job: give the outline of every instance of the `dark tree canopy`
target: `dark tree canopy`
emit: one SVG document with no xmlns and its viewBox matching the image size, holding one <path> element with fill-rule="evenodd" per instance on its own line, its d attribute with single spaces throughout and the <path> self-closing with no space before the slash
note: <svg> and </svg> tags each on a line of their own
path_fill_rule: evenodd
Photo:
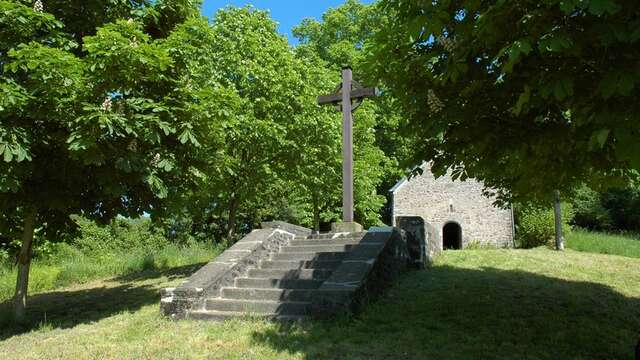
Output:
<svg viewBox="0 0 640 360">
<path fill-rule="evenodd" d="M 640 166 L 639 118 L 640 46 L 640 8 L 635 0 L 567 0 L 494 1 L 464 0 L 458 1 L 382 0 L 377 10 L 389 15 L 391 21 L 380 30 L 368 47 L 370 69 L 402 103 L 409 121 L 404 130 L 407 135 L 419 139 L 415 151 L 415 160 L 434 160 L 434 170 L 441 174 L 451 168 L 456 178 L 472 176 L 484 181 L 486 185 L 500 189 L 500 198 L 540 199 L 549 197 L 554 189 L 567 189 L 585 180 L 606 185 L 633 175 Z"/>
</svg>

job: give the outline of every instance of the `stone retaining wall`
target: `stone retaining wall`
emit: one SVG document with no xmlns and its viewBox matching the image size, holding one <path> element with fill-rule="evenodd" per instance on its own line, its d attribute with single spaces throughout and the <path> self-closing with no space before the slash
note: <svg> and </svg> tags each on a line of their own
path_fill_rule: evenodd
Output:
<svg viewBox="0 0 640 360">
<path fill-rule="evenodd" d="M 337 315 L 357 313 L 365 305 L 378 296 L 385 290 L 390 287 L 402 272 L 406 271 L 410 262 L 407 245 L 400 231 L 396 228 L 371 228 L 359 244 L 350 251 L 342 263 L 320 287 L 312 302 L 312 317 L 317 318 L 331 318 Z"/>
<path fill-rule="evenodd" d="M 220 288 L 233 284 L 235 278 L 246 274 L 248 268 L 269 257 L 271 253 L 279 252 L 280 247 L 295 237 L 296 234 L 279 229 L 268 228 L 253 231 L 195 273 L 176 288 L 166 288 L 161 290 L 161 313 L 175 319 L 187 318 L 190 310 L 196 310 L 204 308 L 204 299 L 211 297 L 218 297 Z"/>
</svg>

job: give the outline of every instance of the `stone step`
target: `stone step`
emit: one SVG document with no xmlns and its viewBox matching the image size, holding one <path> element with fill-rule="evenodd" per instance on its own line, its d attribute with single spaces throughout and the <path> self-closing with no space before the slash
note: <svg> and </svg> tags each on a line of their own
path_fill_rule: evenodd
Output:
<svg viewBox="0 0 640 360">
<path fill-rule="evenodd" d="M 287 301 L 307 302 L 311 300 L 316 290 L 299 290 L 277 289 L 267 289 L 245 288 L 223 288 L 221 292 L 221 296 L 226 299 L 247 300 Z"/>
<path fill-rule="evenodd" d="M 310 302 L 276 301 L 241 300 L 226 299 L 206 299 L 205 310 L 227 312 L 242 312 L 250 314 L 270 314 L 293 315 L 305 315 L 309 312 L 310 306 Z"/>
<path fill-rule="evenodd" d="M 333 270 L 337 268 L 341 263 L 341 261 L 317 261 L 313 260 L 307 261 L 300 261 L 292 260 L 288 261 L 281 260 L 277 261 L 262 261 L 260 264 L 260 268 L 265 269 L 324 269 Z"/>
<path fill-rule="evenodd" d="M 343 252 L 351 250 L 354 245 L 311 245 L 291 246 L 287 246 L 280 249 L 280 253 L 297 253 L 320 252 Z"/>
<path fill-rule="evenodd" d="M 305 269 L 250 269 L 248 273 L 248 277 L 253 278 L 268 278 L 291 279 L 306 279 L 327 280 L 333 271 L 331 270 Z"/>
<path fill-rule="evenodd" d="M 252 288 L 275 289 L 317 289 L 322 284 L 323 280 L 301 279 L 280 279 L 274 278 L 270 279 L 260 278 L 236 278 L 235 283 L 235 287 L 240 288 Z"/>
<path fill-rule="evenodd" d="M 301 239 L 325 239 L 348 238 L 361 238 L 367 233 L 365 232 L 353 232 L 351 233 L 329 233 L 315 234 L 307 236 L 296 236 L 295 238 L 296 240 Z"/>
<path fill-rule="evenodd" d="M 279 261 L 283 260 L 288 261 L 329 261 L 342 261 L 346 254 L 345 252 L 309 252 L 305 253 L 293 252 L 289 252 L 285 253 L 279 253 L 273 254 L 270 260 Z"/>
<path fill-rule="evenodd" d="M 197 311 L 191 311 L 189 314 L 189 319 L 200 320 L 223 321 L 235 318 L 245 319 L 260 319 L 278 321 L 302 321 L 307 319 L 307 316 L 299 315 L 269 314 L 249 314 L 242 312 L 216 311 L 206 310 L 199 310 Z"/>
<path fill-rule="evenodd" d="M 318 245 L 350 245 L 357 244 L 363 239 L 357 238 L 339 238 L 337 239 L 298 239 L 290 240 L 289 245 L 292 246 L 297 246 Z"/>
</svg>

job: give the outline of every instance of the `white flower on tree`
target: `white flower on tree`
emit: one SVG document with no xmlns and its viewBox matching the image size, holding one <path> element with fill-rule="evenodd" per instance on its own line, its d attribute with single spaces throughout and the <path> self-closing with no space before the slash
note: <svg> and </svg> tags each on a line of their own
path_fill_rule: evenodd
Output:
<svg viewBox="0 0 640 360">
<path fill-rule="evenodd" d="M 103 111 L 105 112 L 109 112 L 111 110 L 112 106 L 112 102 L 110 97 L 106 97 L 101 106 Z"/>
<path fill-rule="evenodd" d="M 161 158 L 160 154 L 158 153 L 156 153 L 152 159 L 151 163 L 154 167 L 155 166 L 160 162 Z"/>
<path fill-rule="evenodd" d="M 43 4 L 41 0 L 36 0 L 34 4 L 33 9 L 35 12 L 42 13 L 44 11 Z"/>
</svg>

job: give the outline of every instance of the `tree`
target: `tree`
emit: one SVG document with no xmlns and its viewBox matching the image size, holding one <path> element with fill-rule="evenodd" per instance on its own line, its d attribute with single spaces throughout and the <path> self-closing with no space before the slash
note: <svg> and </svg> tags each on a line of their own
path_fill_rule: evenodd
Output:
<svg viewBox="0 0 640 360">
<path fill-rule="evenodd" d="M 565 192 L 581 182 L 606 183 L 633 176 L 631 170 L 640 167 L 640 149 L 636 137 L 640 130 L 638 93 L 640 76 L 637 60 L 640 55 L 640 35 L 639 8 L 634 0 L 562 1 L 417 1 L 382 0 L 377 11 L 389 14 L 391 21 L 383 26 L 368 47 L 368 65 L 391 93 L 399 99 L 409 120 L 404 129 L 405 134 L 419 140 L 415 145 L 415 160 L 432 159 L 434 171 L 441 175 L 451 168 L 455 178 L 462 179 L 470 176 L 481 180 L 489 188 L 497 189 L 497 201 L 502 202 L 517 199 L 551 201 L 556 189 Z"/>
<path fill-rule="evenodd" d="M 355 218 L 366 225 L 378 224 L 380 220 L 380 210 L 386 201 L 379 193 L 386 194 L 391 185 L 401 176 L 397 164 L 397 157 L 402 157 L 403 141 L 395 137 L 395 130 L 399 119 L 391 105 L 394 100 L 386 95 L 374 101 L 367 101 L 357 111 L 354 116 L 354 182 Z M 363 46 L 379 26 L 381 21 L 386 21 L 384 16 L 376 12 L 374 7 L 355 0 L 348 0 L 343 5 L 328 10 L 322 17 L 322 22 L 312 19 L 304 19 L 301 24 L 294 28 L 293 33 L 301 43 L 295 48 L 299 56 L 305 58 L 305 62 L 315 64 L 319 61 L 324 62 L 324 66 L 333 78 L 333 88 L 319 90 L 318 95 L 333 91 L 339 82 L 339 76 L 342 65 L 349 64 L 354 67 L 359 80 L 371 78 L 362 67 L 364 57 Z M 339 192 L 333 206 L 339 206 Z M 336 139 L 335 146 L 340 146 L 339 133 Z M 341 185 L 339 181 L 331 185 L 339 189 Z M 336 168 L 337 173 L 339 177 L 340 169 Z M 339 117 L 333 119 L 340 121 Z"/>
<path fill-rule="evenodd" d="M 305 103 L 301 113 L 295 119 L 295 125 L 290 132 L 294 154 L 293 167 L 294 171 L 290 171 L 290 180 L 293 188 L 297 189 L 292 200 L 303 204 L 304 212 L 309 216 L 303 216 L 301 223 L 310 224 L 314 230 L 319 231 L 321 221 L 328 221 L 340 218 L 341 205 L 342 166 L 341 117 L 332 109 L 316 105 L 317 95 L 331 92 L 335 90 L 336 73 L 332 74 L 325 62 L 313 53 L 304 53 L 298 52 L 297 56 L 305 66 L 300 69 L 305 86 L 301 89 L 305 92 L 299 94 Z"/>
<path fill-rule="evenodd" d="M 57 3 L 37 3 L 32 7 L 26 2 L 0 1 L 0 57 L 0 91 L 2 95 L 0 102 L 0 207 L 3 217 L 0 233 L 15 236 L 18 229 L 22 232 L 22 243 L 18 258 L 19 271 L 14 302 L 16 320 L 24 320 L 34 229 L 41 229 L 42 235 L 53 237 L 71 224 L 70 214 L 79 214 L 96 219 L 107 220 L 118 214 L 132 216 L 156 212 L 170 194 L 195 185 L 191 180 L 202 161 L 204 144 L 215 144 L 226 118 L 222 112 L 212 112 L 207 109 L 225 109 L 226 91 L 192 75 L 192 68 L 186 65 L 201 62 L 203 53 L 176 50 L 172 38 L 197 33 L 194 29 L 209 27 L 205 21 L 174 18 L 176 26 L 165 38 L 154 39 L 144 30 L 150 27 L 145 9 L 140 3 L 113 1 L 92 2 L 107 17 L 96 17 L 92 27 L 88 25 L 93 19 L 66 7 L 52 9 L 55 16 L 47 11 Z M 75 25 L 83 23 L 90 36 L 79 37 Z M 130 16 L 129 20 L 117 19 L 126 14 Z"/>
<path fill-rule="evenodd" d="M 204 61 L 206 67 L 214 68 L 211 78 L 229 91 L 230 106 L 224 110 L 229 120 L 224 123 L 220 146 L 212 152 L 199 188 L 192 192 L 185 192 L 180 207 L 197 217 L 201 214 L 207 214 L 205 219 L 198 220 L 204 223 L 219 222 L 226 230 L 225 238 L 234 242 L 238 228 L 245 232 L 244 222 L 262 211 L 256 205 L 267 206 L 266 192 L 280 187 L 288 166 L 292 163 L 292 140 L 288 138 L 288 132 L 295 124 L 295 118 L 301 111 L 303 105 L 299 95 L 302 85 L 299 69 L 304 65 L 296 60 L 285 38 L 277 33 L 275 24 L 266 13 L 249 7 L 243 8 L 228 7 L 217 12 L 211 25 L 211 34 L 199 45 L 209 52 L 209 59 Z"/>
</svg>

